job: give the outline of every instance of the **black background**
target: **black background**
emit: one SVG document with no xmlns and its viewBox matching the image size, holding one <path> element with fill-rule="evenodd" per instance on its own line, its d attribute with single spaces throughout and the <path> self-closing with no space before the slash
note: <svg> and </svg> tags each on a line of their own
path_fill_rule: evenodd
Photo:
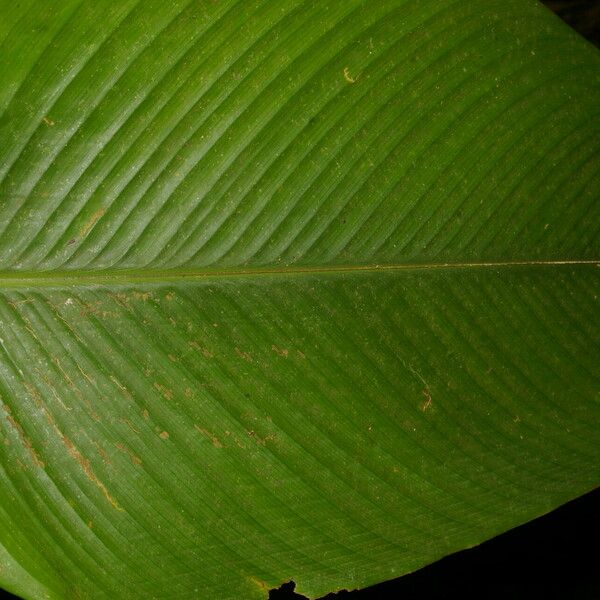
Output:
<svg viewBox="0 0 600 600">
<path fill-rule="evenodd" d="M 373 600 L 384 598 L 403 600 L 452 600 L 456 599 L 505 600 L 600 600 L 600 552 L 598 546 L 600 535 L 600 487 L 594 491 L 544 516 L 499 536 L 474 548 L 451 555 L 416 572 L 360 591 L 331 593 L 321 600 Z M 292 583 L 270 593 L 269 600 L 304 600 L 305 597 L 294 593 Z"/>
</svg>

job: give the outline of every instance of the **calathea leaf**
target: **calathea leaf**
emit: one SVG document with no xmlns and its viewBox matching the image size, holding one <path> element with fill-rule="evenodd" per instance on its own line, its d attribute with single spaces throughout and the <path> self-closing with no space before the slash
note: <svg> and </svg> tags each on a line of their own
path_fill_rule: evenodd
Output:
<svg viewBox="0 0 600 600">
<path fill-rule="evenodd" d="M 312 596 L 396 577 L 540 515 L 599 484 L 598 327 L 600 54 L 536 2 L 521 0 L 269 0 L 169 1 L 1 0 L 0 13 L 0 585 L 25 598 L 266 598 L 268 589 L 294 578 L 300 592 Z"/>
</svg>

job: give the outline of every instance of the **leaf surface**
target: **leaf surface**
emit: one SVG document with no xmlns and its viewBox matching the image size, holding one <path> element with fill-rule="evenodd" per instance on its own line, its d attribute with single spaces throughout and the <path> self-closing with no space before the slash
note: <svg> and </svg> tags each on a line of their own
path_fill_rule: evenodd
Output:
<svg viewBox="0 0 600 600">
<path fill-rule="evenodd" d="M 597 486 L 600 480 L 599 334 L 600 54 L 538 3 L 520 0 L 130 1 L 0 2 L 0 532 L 0 585 L 27 598 L 266 598 L 268 590 L 292 578 L 309 597 L 396 577 L 525 522 Z"/>
</svg>

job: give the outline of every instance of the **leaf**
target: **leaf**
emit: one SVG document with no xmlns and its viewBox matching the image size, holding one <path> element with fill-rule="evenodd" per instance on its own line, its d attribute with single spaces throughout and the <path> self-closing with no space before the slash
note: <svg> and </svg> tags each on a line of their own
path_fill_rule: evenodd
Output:
<svg viewBox="0 0 600 600">
<path fill-rule="evenodd" d="M 0 99 L 0 584 L 25 598 L 266 598 L 268 589 L 294 578 L 300 592 L 313 597 L 335 589 L 361 587 L 403 574 L 525 522 L 599 485 L 598 371 L 600 54 L 539 4 L 523 0 L 158 1 L 0 1 Z"/>
</svg>

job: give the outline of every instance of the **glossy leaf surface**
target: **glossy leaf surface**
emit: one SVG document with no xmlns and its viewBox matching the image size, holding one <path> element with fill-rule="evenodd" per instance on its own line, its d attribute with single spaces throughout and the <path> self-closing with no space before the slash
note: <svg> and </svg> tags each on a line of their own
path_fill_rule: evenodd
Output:
<svg viewBox="0 0 600 600">
<path fill-rule="evenodd" d="M 310 597 L 396 577 L 525 522 L 597 486 L 600 480 L 599 334 L 600 54 L 539 4 L 522 0 L 133 1 L 0 1 L 0 584 L 26 598 L 266 598 L 269 589 L 291 578 Z"/>
</svg>

